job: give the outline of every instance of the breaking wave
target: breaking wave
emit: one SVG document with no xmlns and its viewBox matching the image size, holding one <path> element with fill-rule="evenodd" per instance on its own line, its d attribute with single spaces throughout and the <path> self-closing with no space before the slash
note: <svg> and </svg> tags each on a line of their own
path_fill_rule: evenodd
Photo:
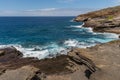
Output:
<svg viewBox="0 0 120 80">
<path fill-rule="evenodd" d="M 51 43 L 48 45 L 38 46 L 40 45 L 33 47 L 25 47 L 19 44 L 15 44 L 3 45 L 1 43 L 0 48 L 3 48 L 13 46 L 18 50 L 23 53 L 24 57 L 36 57 L 40 59 L 49 58 L 55 57 L 55 56 L 63 54 L 67 54 L 67 53 L 70 49 L 72 47 L 84 48 L 93 46 L 99 43 L 104 43 L 114 40 L 118 39 L 119 36 L 117 34 L 109 33 L 96 33 L 92 31 L 92 28 L 83 28 L 82 25 L 85 25 L 83 24 L 81 25 L 73 25 L 69 27 L 74 28 L 73 32 L 74 31 L 79 31 L 79 30 L 81 31 L 82 30 L 86 32 L 86 34 L 90 34 L 91 34 L 90 36 L 88 35 L 88 38 L 86 39 L 82 39 L 82 37 L 78 37 L 77 39 L 75 38 L 76 39 L 71 38 L 64 40 L 63 41 L 62 46 L 60 45 L 56 42 Z"/>
<path fill-rule="evenodd" d="M 16 44 L 10 44 L 8 45 L 0 45 L 0 48 L 5 48 L 13 46 L 18 50 L 23 53 L 23 57 L 36 57 L 40 59 L 49 58 L 51 58 L 61 54 L 67 54 L 68 50 L 55 44 L 50 45 L 42 47 L 37 46 L 32 48 L 26 48 L 20 45 Z"/>
</svg>

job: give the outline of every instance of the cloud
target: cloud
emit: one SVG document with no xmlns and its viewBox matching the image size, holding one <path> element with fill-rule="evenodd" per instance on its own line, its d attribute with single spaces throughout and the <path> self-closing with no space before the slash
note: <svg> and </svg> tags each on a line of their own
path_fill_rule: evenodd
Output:
<svg viewBox="0 0 120 80">
<path fill-rule="evenodd" d="M 120 0 L 116 0 L 119 2 L 120 2 Z"/>
<path fill-rule="evenodd" d="M 57 9 L 55 8 L 47 8 L 43 9 L 40 9 L 40 11 L 53 11 Z"/>
<path fill-rule="evenodd" d="M 76 0 L 58 0 L 58 2 L 67 3 L 68 2 L 72 2 Z"/>
<path fill-rule="evenodd" d="M 94 9 L 80 8 L 81 9 L 77 8 L 72 8 L 74 9 L 70 8 L 60 8 L 62 9 L 56 8 L 46 8 L 44 9 L 39 9 L 31 10 L 17 11 L 6 11 L 8 10 L 4 11 L 0 11 L 0 16 L 76 16 L 83 13 L 90 11 L 93 11 Z"/>
<path fill-rule="evenodd" d="M 114 0 L 111 2 L 115 3 L 120 4 L 120 0 Z"/>
<path fill-rule="evenodd" d="M 117 1 L 120 3 L 120 0 Z"/>
<path fill-rule="evenodd" d="M 28 12 L 37 11 L 53 11 L 57 9 L 55 8 L 43 8 L 45 9 L 41 9 L 31 10 L 24 10 Z"/>
</svg>

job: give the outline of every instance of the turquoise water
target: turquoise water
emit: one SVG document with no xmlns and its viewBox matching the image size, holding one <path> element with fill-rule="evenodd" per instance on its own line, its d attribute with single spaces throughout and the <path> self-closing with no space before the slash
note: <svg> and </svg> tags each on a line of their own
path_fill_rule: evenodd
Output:
<svg viewBox="0 0 120 80">
<path fill-rule="evenodd" d="M 1 48 L 10 46 L 14 46 L 15 47 L 22 52 L 23 52 L 25 58 L 26 57 L 37 57 L 40 59 L 48 57 L 56 56 L 54 55 L 59 54 L 65 54 L 67 53 L 66 49 L 73 47 L 78 47 L 83 48 L 91 46 L 93 46 L 96 44 L 108 42 L 112 40 L 114 40 L 118 38 L 118 35 L 114 34 L 106 33 L 94 33 L 91 28 L 84 28 L 80 25 L 84 24 L 82 23 L 73 22 L 72 19 L 75 17 L 0 17 L 0 46 Z"/>
</svg>

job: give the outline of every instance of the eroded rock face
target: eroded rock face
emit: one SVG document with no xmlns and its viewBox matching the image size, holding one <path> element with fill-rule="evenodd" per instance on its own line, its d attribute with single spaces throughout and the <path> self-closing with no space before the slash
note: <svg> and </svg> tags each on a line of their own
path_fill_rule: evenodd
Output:
<svg viewBox="0 0 120 80">
<path fill-rule="evenodd" d="M 116 40 L 118 41 L 113 41 L 108 43 L 96 45 L 96 46 L 85 49 L 81 49 L 77 48 L 70 51 L 68 55 L 69 57 L 69 63 L 70 63 L 72 67 L 68 66 L 68 68 L 72 70 L 73 68 L 73 72 L 68 74 L 64 74 L 63 76 L 63 74 L 57 75 L 56 74 L 52 75 L 48 75 L 45 79 L 46 80 L 119 80 L 120 78 L 120 40 Z"/>
<path fill-rule="evenodd" d="M 69 55 L 62 55 L 55 58 L 39 60 L 35 58 L 23 58 L 21 53 L 14 48 L 9 48 L 1 49 L 0 52 L 1 56 L 0 57 L 0 80 L 102 80 L 119 80 L 120 78 L 120 40 L 116 40 L 108 43 L 96 45 L 96 46 L 85 49 L 81 49 L 77 48 L 72 50 L 67 54 Z M 6 58 L 7 56 L 7 59 L 3 59 Z M 11 56 L 13 57 L 8 57 Z M 3 61 L 4 60 L 6 61 Z"/>
<path fill-rule="evenodd" d="M 37 58 L 24 58 L 22 57 L 22 53 L 18 51 L 13 47 L 9 47 L 11 48 L 0 49 L 0 80 L 42 80 L 46 78 L 46 76 L 51 75 L 59 75 L 63 74 L 61 75 L 72 73 L 72 72 L 77 69 L 73 69 L 72 71 L 71 67 L 71 64 L 69 62 L 69 57 L 66 55 L 62 55 L 55 58 L 49 59 L 38 60 Z"/>
<path fill-rule="evenodd" d="M 39 69 L 36 68 L 31 66 L 25 66 L 18 69 L 12 70 L 6 70 L 5 73 L 3 73 L 0 77 L 1 80 L 28 80 L 32 79 L 32 77 L 36 75 L 35 72 L 37 72 Z M 39 80 L 40 80 L 40 79 L 39 78 Z"/>
<path fill-rule="evenodd" d="M 101 32 L 111 32 L 120 34 L 120 6 L 115 6 L 117 7 L 108 8 L 92 12 L 91 12 L 77 16 L 75 19 L 75 21 L 80 22 L 84 22 L 84 24 L 85 22 L 84 27 L 92 27 L 94 31 Z"/>
<path fill-rule="evenodd" d="M 94 66 L 96 71 L 94 72 L 92 72 L 92 73 L 89 77 L 90 80 L 119 80 L 120 78 L 120 40 L 117 41 L 113 41 L 105 44 L 97 45 L 94 47 L 89 48 L 85 49 L 74 49 L 71 53 L 70 51 L 69 55 L 78 59 L 79 61 L 80 59 L 80 58 L 77 54 L 76 56 L 76 52 L 80 55 L 85 56 L 83 57 L 88 58 L 88 60 L 84 59 L 85 60 L 84 63 L 92 67 L 93 64 L 93 68 Z M 89 66 L 88 69 L 90 70 Z M 76 62 L 78 62 L 77 59 Z M 91 62 L 92 60 L 92 63 Z"/>
</svg>

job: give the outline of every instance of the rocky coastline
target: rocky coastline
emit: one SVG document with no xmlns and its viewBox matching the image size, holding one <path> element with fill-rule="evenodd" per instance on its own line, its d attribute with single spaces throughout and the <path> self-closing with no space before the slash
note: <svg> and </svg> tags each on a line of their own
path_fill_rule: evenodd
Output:
<svg viewBox="0 0 120 80">
<path fill-rule="evenodd" d="M 93 29 L 93 31 L 98 32 L 107 32 L 120 34 L 120 6 L 115 6 L 117 7 L 112 7 L 96 11 L 87 13 L 86 14 L 82 14 L 78 16 L 73 20 L 79 22 L 83 22 L 86 23 L 82 26 L 87 27 L 92 27 Z"/>
<path fill-rule="evenodd" d="M 93 47 L 89 47 L 85 49 L 79 48 L 75 48 L 70 51 L 69 51 L 67 55 L 61 55 L 54 58 L 48 59 L 39 60 L 36 58 L 23 58 L 23 54 L 15 48 L 14 47 L 10 47 L 2 49 L 0 49 L 0 80 L 120 80 L 120 40 L 117 40 L 102 44 L 99 44 Z M 101 10 L 80 15 L 74 19 L 76 20 L 74 21 L 81 22 L 85 22 L 84 27 L 92 27 L 95 32 L 110 32 L 120 34 L 120 6 L 116 6 L 118 7 L 114 7 Z"/>
</svg>

